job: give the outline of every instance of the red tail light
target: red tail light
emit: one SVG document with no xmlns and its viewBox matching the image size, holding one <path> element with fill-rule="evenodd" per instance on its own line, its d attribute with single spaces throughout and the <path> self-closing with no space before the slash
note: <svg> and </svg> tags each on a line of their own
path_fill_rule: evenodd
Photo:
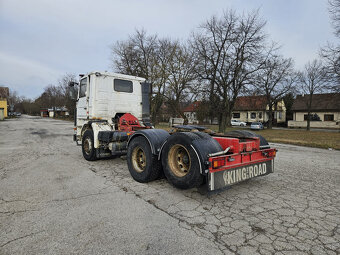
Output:
<svg viewBox="0 0 340 255">
<path fill-rule="evenodd" d="M 268 152 L 268 157 L 275 157 L 276 155 L 276 150 L 274 149 Z"/>
<path fill-rule="evenodd" d="M 219 159 L 215 159 L 212 161 L 212 165 L 213 169 L 215 169 L 221 167 L 225 165 L 225 158 L 217 158 Z"/>
</svg>

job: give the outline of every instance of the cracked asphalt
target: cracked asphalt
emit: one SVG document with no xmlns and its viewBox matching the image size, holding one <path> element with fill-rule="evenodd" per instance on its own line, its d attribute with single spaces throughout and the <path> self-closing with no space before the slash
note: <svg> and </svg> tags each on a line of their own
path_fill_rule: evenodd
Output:
<svg viewBox="0 0 340 255">
<path fill-rule="evenodd" d="M 279 149 L 275 163 L 275 172 L 267 176 L 246 181 L 220 193 L 208 196 L 200 194 L 196 189 L 183 191 L 174 188 L 163 179 L 146 184 L 137 183 L 130 177 L 125 160 L 120 158 L 87 162 L 82 158 L 81 150 L 72 140 L 72 122 L 24 116 L 18 119 L 13 119 L 0 122 L 0 254 L 219 254 L 340 254 L 340 152 L 288 145 L 272 144 Z"/>
</svg>

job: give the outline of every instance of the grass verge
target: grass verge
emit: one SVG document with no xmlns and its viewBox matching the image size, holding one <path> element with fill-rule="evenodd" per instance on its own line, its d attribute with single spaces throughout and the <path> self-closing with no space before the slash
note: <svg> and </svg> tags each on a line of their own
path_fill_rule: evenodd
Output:
<svg viewBox="0 0 340 255">
<path fill-rule="evenodd" d="M 254 131 L 254 132 L 259 134 L 266 138 L 268 142 L 291 144 L 295 145 L 312 147 L 329 149 L 329 148 L 340 150 L 340 132 L 313 131 L 300 130 L 292 129 L 283 130 L 279 129 L 264 129 L 266 130 Z M 156 125 L 156 128 L 164 129 L 169 131 L 171 128 L 166 124 L 161 123 L 158 125 Z M 218 127 L 215 125 L 206 125 L 206 127 L 211 129 L 217 131 Z M 231 130 L 235 130 L 238 128 L 227 128 L 226 132 Z M 243 129 L 246 130 L 251 130 L 249 129 Z"/>
</svg>

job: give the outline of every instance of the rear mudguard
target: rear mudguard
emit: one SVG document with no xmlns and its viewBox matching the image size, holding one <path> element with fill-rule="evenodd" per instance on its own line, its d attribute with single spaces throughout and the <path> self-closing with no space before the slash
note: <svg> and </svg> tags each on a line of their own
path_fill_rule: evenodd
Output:
<svg viewBox="0 0 340 255">
<path fill-rule="evenodd" d="M 211 153 L 222 151 L 222 149 L 219 143 L 208 134 L 201 132 L 180 132 L 173 134 L 176 135 L 182 135 L 187 136 L 191 143 L 191 146 L 196 154 L 199 161 L 200 173 L 205 176 L 208 172 L 209 164 L 208 159 L 208 155 Z M 158 157 L 159 161 L 161 158 L 161 154 L 164 146 L 167 142 L 167 140 L 165 140 L 160 150 Z"/>
<path fill-rule="evenodd" d="M 148 141 L 150 145 L 152 153 L 152 154 L 157 155 L 158 155 L 164 142 L 170 135 L 167 131 L 160 129 L 143 129 L 145 130 L 140 130 L 135 132 L 134 134 L 130 136 L 128 143 L 128 147 L 129 145 L 129 143 L 135 138 L 139 136 L 141 136 L 145 137 Z"/>
</svg>

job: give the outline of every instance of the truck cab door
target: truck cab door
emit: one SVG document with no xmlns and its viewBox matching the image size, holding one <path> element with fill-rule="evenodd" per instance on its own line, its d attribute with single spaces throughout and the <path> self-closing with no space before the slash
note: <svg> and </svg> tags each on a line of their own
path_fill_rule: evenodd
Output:
<svg viewBox="0 0 340 255">
<path fill-rule="evenodd" d="M 88 85 L 88 81 L 87 77 L 85 77 L 80 80 L 78 99 L 77 106 L 77 119 L 86 119 L 88 114 L 87 115 L 88 109 L 88 104 L 87 102 L 89 90 Z"/>
</svg>

